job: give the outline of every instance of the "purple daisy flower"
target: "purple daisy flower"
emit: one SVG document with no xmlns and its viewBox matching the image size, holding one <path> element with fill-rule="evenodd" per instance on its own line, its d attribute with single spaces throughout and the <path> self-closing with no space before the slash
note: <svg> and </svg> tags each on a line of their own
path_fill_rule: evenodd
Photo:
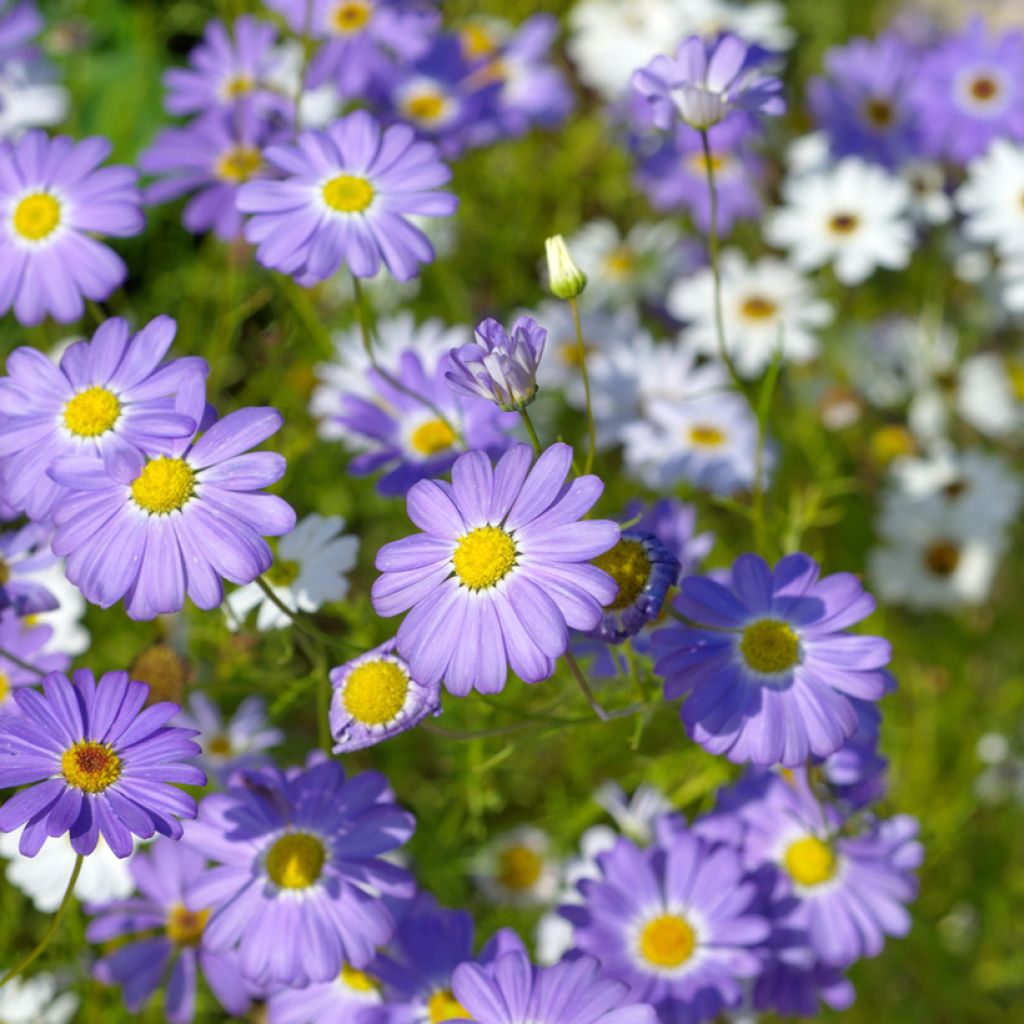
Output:
<svg viewBox="0 0 1024 1024">
<path fill-rule="evenodd" d="M 127 268 L 119 256 L 95 239 L 95 235 L 129 236 L 138 234 L 145 225 L 135 169 L 123 166 L 98 167 L 112 151 L 110 142 L 97 136 L 77 142 L 63 135 L 50 139 L 41 131 L 30 131 L 14 142 L 0 142 L 0 315 L 12 309 L 20 324 L 35 325 L 48 315 L 65 324 L 83 316 L 85 299 L 103 301 L 127 278 Z"/>
<path fill-rule="evenodd" d="M 414 727 L 428 715 L 440 713 L 439 685 L 424 686 L 411 675 L 408 664 L 394 652 L 395 643 L 393 639 L 329 671 L 333 691 L 330 710 L 331 733 L 335 741 L 334 753 L 342 753 L 367 747 Z"/>
<path fill-rule="evenodd" d="M 816 963 L 806 966 L 775 959 L 767 964 L 755 982 L 753 996 L 754 1007 L 761 1012 L 773 1012 L 781 1015 L 814 1017 L 820 1013 L 821 1003 L 838 1012 L 849 1008 L 855 1000 L 855 992 L 852 984 L 839 969 Z"/>
<path fill-rule="evenodd" d="M 454 369 L 444 373 L 449 385 L 456 393 L 493 402 L 506 411 L 523 409 L 534 400 L 537 390 L 537 372 L 548 332 L 529 316 L 521 316 L 513 324 L 510 336 L 501 324 L 490 318 L 478 324 L 475 331 L 478 341 L 450 351 Z"/>
<path fill-rule="evenodd" d="M 222 20 L 214 19 L 206 24 L 202 40 L 190 53 L 188 59 L 190 67 L 169 69 L 163 77 L 167 93 L 164 105 L 170 113 L 178 115 L 202 114 L 217 109 L 232 109 L 241 100 L 255 100 L 262 112 L 290 110 L 293 101 L 268 86 L 279 60 L 274 50 L 278 32 L 273 24 L 242 14 L 229 30 Z"/>
<path fill-rule="evenodd" d="M 704 233 L 710 228 L 710 196 L 707 179 L 707 163 L 700 137 L 686 126 L 680 125 L 661 140 L 658 148 L 640 160 L 636 174 L 637 183 L 656 209 L 663 211 L 687 210 Z M 751 137 L 748 126 L 741 120 L 729 119 L 707 130 L 718 200 L 718 227 L 720 232 L 728 232 L 737 221 L 756 217 L 764 206 L 756 184 L 763 178 L 764 165 L 745 142 Z"/>
<path fill-rule="evenodd" d="M 290 28 L 297 34 L 323 40 L 310 69 L 310 83 L 314 87 L 331 78 L 346 99 L 357 98 L 375 78 L 387 77 L 397 59 L 404 63 L 414 60 L 426 51 L 440 20 L 435 4 L 427 0 L 268 0 L 268 6 L 284 15 Z"/>
<path fill-rule="evenodd" d="M 633 92 L 645 102 L 650 123 L 663 130 L 668 130 L 679 120 L 701 132 L 722 121 L 733 111 L 743 111 L 749 114 L 778 115 L 785 112 L 781 80 L 765 73 L 760 66 L 765 53 L 730 34 L 724 34 L 711 43 L 698 35 L 691 36 L 681 43 L 674 58 L 662 55 L 657 56 L 644 68 L 632 73 Z"/>
<path fill-rule="evenodd" d="M 658 1016 L 649 1004 L 632 1001 L 628 987 L 603 975 L 600 962 L 591 957 L 584 956 L 544 968 L 534 967 L 523 952 L 510 952 L 501 957 L 492 965 L 485 967 L 470 963 L 456 968 L 453 985 L 456 998 L 468 1011 L 467 1015 L 480 1024 L 519 1024 L 525 1020 L 533 1024 L 658 1024 Z"/>
<path fill-rule="evenodd" d="M 191 194 L 182 214 L 183 227 L 195 235 L 212 230 L 222 241 L 237 238 L 242 234 L 243 218 L 236 205 L 237 191 L 244 182 L 268 176 L 263 149 L 282 133 L 259 115 L 251 103 L 243 103 L 231 112 L 215 110 L 183 127 L 165 129 L 139 157 L 138 165 L 143 172 L 161 178 L 145 188 L 145 201 L 151 205 L 161 204 Z"/>
<path fill-rule="evenodd" d="M 858 719 L 857 729 L 841 748 L 822 762 L 822 770 L 831 792 L 841 804 L 851 809 L 862 808 L 879 800 L 885 793 L 888 761 L 879 751 L 879 736 L 881 713 L 875 704 L 855 699 L 854 704 Z M 895 679 L 889 689 L 895 689 Z"/>
<path fill-rule="evenodd" d="M 60 652 L 45 653 L 44 649 L 53 637 L 53 630 L 48 626 L 42 625 L 30 626 L 13 611 L 9 609 L 0 613 L 0 651 L 10 654 L 36 668 L 34 672 L 15 662 L 9 660 L 0 652 L 0 714 L 18 714 L 18 707 L 13 698 L 18 688 L 37 685 L 39 681 L 39 672 L 65 671 L 70 663 L 70 657 Z"/>
<path fill-rule="evenodd" d="M 204 798 L 197 821 L 189 827 L 186 840 L 216 863 L 197 880 L 191 894 L 197 905 L 213 908 L 205 935 L 209 948 L 219 953 L 236 949 L 243 975 L 262 985 L 303 986 L 336 978 L 345 963 L 362 970 L 391 936 L 395 925 L 386 899 L 409 899 L 414 885 L 408 874 L 380 857 L 404 844 L 414 829 L 414 819 L 392 802 L 392 795 L 382 774 L 367 772 L 347 780 L 339 763 L 325 761 L 286 774 L 273 768 L 240 775 L 229 791 Z"/>
<path fill-rule="evenodd" d="M 564 484 L 573 459 L 571 447 L 558 442 L 540 455 L 531 470 L 532 455 L 528 445 L 515 445 L 493 466 L 487 456 L 478 450 L 461 455 L 452 468 L 452 483 L 422 480 L 410 490 L 407 502 L 410 519 L 425 532 L 384 545 L 377 554 L 376 566 L 382 573 L 372 588 L 373 606 L 385 618 L 410 609 L 397 634 L 397 650 L 409 663 L 411 673 L 426 686 L 443 679 L 450 692 L 463 697 L 474 688 L 484 693 L 499 693 L 505 686 L 509 667 L 528 683 L 540 682 L 553 674 L 556 660 L 568 647 L 569 629 L 591 630 L 600 622 L 602 606 L 612 601 L 618 588 L 611 578 L 588 562 L 617 543 L 619 526 L 607 520 L 581 520 L 603 492 L 603 482 L 590 474 Z"/>
<path fill-rule="evenodd" d="M 213 425 L 196 441 L 193 436 L 176 440 L 159 454 L 128 453 L 108 469 L 100 459 L 80 457 L 61 458 L 50 474 L 71 491 L 55 511 L 54 553 L 67 558 L 66 574 L 91 602 L 107 608 L 124 598 L 129 617 L 144 620 L 182 609 L 186 593 L 201 609 L 212 609 L 223 601 L 222 577 L 238 584 L 249 583 L 271 566 L 274 556 L 263 537 L 286 534 L 295 526 L 295 513 L 284 500 L 261 490 L 282 478 L 286 460 L 277 453 L 247 451 L 278 430 L 283 418 L 272 408 L 247 408 L 232 413 Z M 178 390 L 177 408 L 199 421 L 204 401 L 201 386 Z"/>
<path fill-rule="evenodd" d="M 917 885 L 913 873 L 922 861 L 923 850 L 916 838 L 919 827 L 914 819 L 904 815 L 871 823 L 859 834 L 849 834 L 846 820 L 834 808 L 818 803 L 801 773 L 792 782 L 773 776 L 762 797 L 744 804 L 738 811 L 745 822 L 744 857 L 749 869 L 770 862 L 778 867 L 778 896 L 788 908 L 782 920 L 784 926 L 806 933 L 811 952 L 825 965 L 842 968 L 860 958 L 879 955 L 887 935 L 904 936 L 909 930 L 911 921 L 905 905 L 916 897 Z"/>
<path fill-rule="evenodd" d="M 32 347 L 17 348 L 7 359 L 7 376 L 0 379 L 0 405 L 4 414 L 0 424 L 0 467 L 7 501 L 34 520 L 48 520 L 65 491 L 48 473 L 59 457 L 99 457 L 112 472 L 131 452 L 164 450 L 172 440 L 192 436 L 198 421 L 175 409 L 175 394 L 189 381 L 201 389 L 209 369 L 205 359 L 188 357 L 161 363 L 177 332 L 174 319 L 159 315 L 132 337 L 128 323 L 119 317 L 106 320 L 98 327 L 91 341 L 77 341 L 66 349 L 57 365 Z"/>
<path fill-rule="evenodd" d="M 443 357 L 432 366 L 413 350 L 402 353 L 396 373 L 387 373 L 377 368 L 366 373 L 374 394 L 343 393 L 340 399 L 340 412 L 330 419 L 341 427 L 347 443 L 362 450 L 349 464 L 349 471 L 358 477 L 384 469 L 377 491 L 388 496 L 405 494 L 415 482 L 446 472 L 465 449 L 482 450 L 495 457 L 509 447 L 508 431 L 517 423 L 517 416 L 500 412 L 492 402 L 473 397 L 458 398 L 449 387 L 446 378 L 453 365 L 449 357 Z"/>
<path fill-rule="evenodd" d="M 1007 31 L 997 36 L 990 35 L 983 18 L 975 16 L 960 34 L 949 38 L 923 59 L 912 90 L 912 98 L 918 112 L 925 155 L 948 158 L 963 163 L 984 152 L 996 137 L 1024 140 L 1024 35 L 1019 31 Z"/>
<path fill-rule="evenodd" d="M 0 60 L 6 60 L 12 57 L 41 31 L 44 26 L 43 18 L 32 0 L 0 0 Z"/>
<path fill-rule="evenodd" d="M 654 669 L 665 678 L 666 700 L 688 695 L 680 713 L 689 735 L 709 752 L 725 755 L 734 762 L 801 767 L 810 755 L 827 758 L 857 731 L 858 719 L 854 699 L 876 701 L 886 693 L 890 679 L 884 669 L 891 657 L 891 646 L 884 638 L 849 634 L 846 629 L 871 614 L 876 603 L 852 574 L 840 573 L 821 578 L 819 565 L 806 554 L 793 554 L 779 561 L 773 571 L 756 555 L 742 555 L 734 562 L 729 585 L 700 576 L 683 580 L 674 607 L 695 626 L 674 626 L 654 633 L 653 643 L 661 652 Z"/>
<path fill-rule="evenodd" d="M 761 947 L 772 931 L 768 920 L 756 910 L 760 894 L 754 882 L 746 877 L 739 853 L 726 844 L 713 844 L 686 828 L 672 815 L 656 819 L 654 844 L 642 850 L 627 838 L 619 838 L 614 847 L 596 858 L 600 876 L 579 882 L 583 904 L 562 906 L 561 913 L 574 925 L 576 947 L 600 959 L 608 976 L 627 983 L 632 998 L 652 1003 L 665 1020 L 710 1018 L 725 1008 L 738 1005 L 742 992 L 741 979 L 754 977 L 761 967 Z"/>
<path fill-rule="evenodd" d="M 85 933 L 88 942 L 105 943 L 127 936 L 137 937 L 98 960 L 93 973 L 104 984 L 121 986 L 127 1010 L 138 1014 L 158 988 L 166 982 L 164 1013 L 170 1024 L 190 1024 L 195 1014 L 197 974 L 201 974 L 226 1012 L 235 1017 L 248 1013 L 252 992 L 231 957 L 208 950 L 203 936 L 210 911 L 190 898 L 188 888 L 207 865 L 204 856 L 180 842 L 159 838 L 149 850 L 134 857 L 129 868 L 139 896 L 86 908 L 94 916 Z"/>
<path fill-rule="evenodd" d="M 56 560 L 49 549 L 51 533 L 49 529 L 38 524 L 29 524 L 18 530 L 0 534 L 0 611 L 11 609 L 20 617 L 56 609 L 59 605 L 57 598 L 33 577 L 40 571 L 52 565 Z M 0 420 L 0 431 L 4 427 Z"/>
<path fill-rule="evenodd" d="M 831 49 L 826 55 L 827 77 L 812 80 L 808 87 L 809 102 L 817 124 L 828 134 L 831 151 L 836 156 L 860 156 L 895 169 L 920 151 L 920 132 L 916 111 L 909 99 L 909 89 L 918 73 L 918 52 L 897 34 L 887 33 L 875 40 L 855 39 L 843 46 Z"/>
<path fill-rule="evenodd" d="M 205 785 L 204 773 L 183 761 L 200 752 L 189 731 L 166 725 L 180 709 L 173 703 L 157 703 L 143 709 L 150 692 L 146 685 L 129 679 L 128 672 L 106 672 L 97 684 L 91 670 L 74 671 L 73 682 L 57 671 L 43 678 L 43 693 L 23 687 L 14 694 L 22 716 L 0 716 L 0 788 L 28 785 L 0 808 L 0 831 L 8 832 L 24 824 L 19 850 L 27 856 L 35 856 L 47 838 L 69 833 L 74 851 L 89 855 L 96 847 L 100 834 L 118 857 L 128 857 L 133 851 L 132 834 L 147 839 L 158 833 L 178 839 L 183 831 L 178 819 L 195 817 L 196 803 L 173 785 Z"/>
<path fill-rule="evenodd" d="M 247 240 L 257 245 L 257 257 L 264 265 L 294 276 L 300 284 L 308 285 L 331 277 L 344 263 L 355 277 L 373 277 L 383 265 L 401 282 L 416 277 L 420 264 L 432 262 L 435 251 L 426 236 L 408 220 L 409 216 L 449 216 L 458 205 L 455 196 L 439 190 L 452 176 L 432 144 L 417 139 L 412 128 L 399 124 L 385 128 L 366 111 L 357 111 L 341 119 L 325 131 L 304 131 L 295 144 L 270 147 L 265 156 L 283 174 L 282 180 L 246 182 L 238 191 L 238 208 L 253 215 L 244 229 Z"/>
</svg>

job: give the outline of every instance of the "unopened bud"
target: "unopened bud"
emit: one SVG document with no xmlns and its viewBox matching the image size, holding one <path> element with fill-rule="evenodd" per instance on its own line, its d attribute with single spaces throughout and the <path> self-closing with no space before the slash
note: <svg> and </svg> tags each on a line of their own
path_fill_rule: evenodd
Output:
<svg viewBox="0 0 1024 1024">
<path fill-rule="evenodd" d="M 575 263 L 563 237 L 556 235 L 545 240 L 550 291 L 557 297 L 564 300 L 574 299 L 582 293 L 586 285 L 587 280 L 586 276 Z"/>
</svg>

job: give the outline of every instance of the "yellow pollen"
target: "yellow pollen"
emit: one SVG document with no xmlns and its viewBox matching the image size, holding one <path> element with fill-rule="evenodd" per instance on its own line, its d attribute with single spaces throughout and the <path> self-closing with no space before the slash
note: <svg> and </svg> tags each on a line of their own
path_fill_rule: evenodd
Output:
<svg viewBox="0 0 1024 1024">
<path fill-rule="evenodd" d="M 925 564 L 929 571 L 935 575 L 943 578 L 951 576 L 956 570 L 960 562 L 961 555 L 959 547 L 953 542 L 948 540 L 939 540 L 930 545 L 925 552 Z"/>
<path fill-rule="evenodd" d="M 150 688 L 150 693 L 147 703 L 151 704 L 163 701 L 181 703 L 190 672 L 188 663 L 168 644 L 156 643 L 141 652 L 132 664 L 130 672 L 131 678 L 147 684 Z"/>
<path fill-rule="evenodd" d="M 449 448 L 455 443 L 456 436 L 451 426 L 439 417 L 425 422 L 416 428 L 410 436 L 410 445 L 417 453 L 428 456 L 432 456 Z"/>
<path fill-rule="evenodd" d="M 582 367 L 584 358 L 594 350 L 594 346 L 584 344 L 582 351 L 577 340 L 569 340 L 562 343 L 558 346 L 558 352 L 562 363 L 566 366 L 578 369 Z"/>
<path fill-rule="evenodd" d="M 836 874 L 836 856 L 828 844 L 813 836 L 807 836 L 788 845 L 784 855 L 784 866 L 794 881 L 803 886 L 816 886 L 828 881 Z"/>
<path fill-rule="evenodd" d="M 370 19 L 372 12 L 372 6 L 368 3 L 357 0 L 346 0 L 335 7 L 330 16 L 330 26 L 339 34 L 350 34 L 359 31 Z"/>
<path fill-rule="evenodd" d="M 605 606 L 614 611 L 626 608 L 633 604 L 649 580 L 651 565 L 647 550 L 642 542 L 627 538 L 621 540 L 611 549 L 592 560 L 594 565 L 610 575 L 618 585 L 618 592 L 612 603 Z"/>
<path fill-rule="evenodd" d="M 726 441 L 726 434 L 716 426 L 709 424 L 695 424 L 688 429 L 689 442 L 699 447 L 710 448 L 718 448 Z"/>
<path fill-rule="evenodd" d="M 716 173 L 720 172 L 727 166 L 729 157 L 725 154 L 711 153 L 709 160 L 703 152 L 697 152 L 686 157 L 685 162 L 692 172 L 703 177 L 707 175 L 709 164 L 712 172 Z"/>
<path fill-rule="evenodd" d="M 470 1014 L 455 998 L 452 992 L 447 989 L 441 989 L 432 994 L 429 999 L 427 1007 L 429 1024 L 441 1024 L 453 1020 L 469 1019 Z"/>
<path fill-rule="evenodd" d="M 514 892 L 524 892 L 529 890 L 536 884 L 542 873 L 543 860 L 537 852 L 522 844 L 516 844 L 501 851 L 498 856 L 495 876 L 500 885 L 507 890 Z"/>
<path fill-rule="evenodd" d="M 149 513 L 165 515 L 182 508 L 193 496 L 195 485 L 195 473 L 182 458 L 160 456 L 147 463 L 140 474 L 131 485 L 131 494 L 137 505 Z"/>
<path fill-rule="evenodd" d="M 347 213 L 357 213 L 366 209 L 372 201 L 375 194 L 373 187 L 365 178 L 343 174 L 331 179 L 322 186 L 322 195 L 325 203 L 335 211 Z"/>
<path fill-rule="evenodd" d="M 606 271 L 611 278 L 621 280 L 629 275 L 636 265 L 636 260 L 632 251 L 625 246 L 618 246 L 609 253 L 604 262 Z"/>
<path fill-rule="evenodd" d="M 853 214 L 844 213 L 840 213 L 832 216 L 829 222 L 829 227 L 832 233 L 839 235 L 848 235 L 854 232 L 857 228 L 860 222 L 859 217 Z"/>
<path fill-rule="evenodd" d="M 370 993 L 379 991 L 381 986 L 374 978 L 365 972 L 356 969 L 344 964 L 340 973 L 340 981 L 351 990 L 362 993 Z"/>
<path fill-rule="evenodd" d="M 403 104 L 404 113 L 411 119 L 430 123 L 436 121 L 445 113 L 447 106 L 446 98 L 441 92 L 435 91 L 425 92 L 408 97 Z"/>
<path fill-rule="evenodd" d="M 206 924 L 211 912 L 208 908 L 198 911 L 191 911 L 182 904 L 175 904 L 170 910 L 167 917 L 165 928 L 167 936 L 170 940 L 179 946 L 197 946 L 201 940 Z"/>
<path fill-rule="evenodd" d="M 371 726 L 392 723 L 404 706 L 409 688 L 409 678 L 406 672 L 395 662 L 381 658 L 364 662 L 353 669 L 349 674 L 341 698 L 347 712 L 361 724 Z"/>
<path fill-rule="evenodd" d="M 888 424 L 876 430 L 871 439 L 871 452 L 874 459 L 877 463 L 885 465 L 902 456 L 910 455 L 917 449 L 913 436 L 905 426 L 898 424 Z"/>
<path fill-rule="evenodd" d="M 8 697 L 11 688 L 9 678 L 6 673 L 0 672 L 0 704 L 2 704 Z"/>
<path fill-rule="evenodd" d="M 970 83 L 969 90 L 972 97 L 977 100 L 983 102 L 989 101 L 995 97 L 999 90 L 998 84 L 991 78 L 987 76 L 979 76 Z"/>
<path fill-rule="evenodd" d="M 48 192 L 38 192 L 25 196 L 15 207 L 13 218 L 13 228 L 17 234 L 31 241 L 39 241 L 48 237 L 59 225 L 61 218 L 61 202 Z"/>
<path fill-rule="evenodd" d="M 65 426 L 73 434 L 80 437 L 94 437 L 104 434 L 114 426 L 121 414 L 121 405 L 118 399 L 112 392 L 101 386 L 92 386 L 80 392 L 65 404 L 63 412 Z"/>
<path fill-rule="evenodd" d="M 326 857 L 325 845 L 316 837 L 307 833 L 296 832 L 284 835 L 273 844 L 266 857 L 266 869 L 271 880 L 279 887 L 290 890 L 300 890 L 309 888 L 319 879 Z"/>
<path fill-rule="evenodd" d="M 511 536 L 499 527 L 485 526 L 472 530 L 460 539 L 453 555 L 453 561 L 455 572 L 460 582 L 471 589 L 476 590 L 492 587 L 509 574 L 515 566 L 518 552 Z"/>
<path fill-rule="evenodd" d="M 231 77 L 225 83 L 223 89 L 225 97 L 231 99 L 237 98 L 252 91 L 255 86 L 255 82 L 253 78 L 246 74 L 242 73 Z"/>
<path fill-rule="evenodd" d="M 63 776 L 68 784 L 87 793 L 96 793 L 103 792 L 116 782 L 121 773 L 121 761 L 110 745 L 92 741 L 85 740 L 77 742 L 63 753 L 61 760 L 61 768 Z"/>
<path fill-rule="evenodd" d="M 298 562 L 290 560 L 275 559 L 273 565 L 264 575 L 273 586 L 286 587 L 295 581 L 300 574 L 301 568 Z"/>
<path fill-rule="evenodd" d="M 233 748 L 230 738 L 223 734 L 218 734 L 211 738 L 206 747 L 207 753 L 221 757 L 231 754 Z"/>
<path fill-rule="evenodd" d="M 742 655 L 748 666 L 758 672 L 765 673 L 778 673 L 793 667 L 799 660 L 799 637 L 786 622 L 774 619 L 762 619 L 746 627 L 743 632 L 739 647 Z"/>
<path fill-rule="evenodd" d="M 696 937 L 693 928 L 680 915 L 664 914 L 649 921 L 640 933 L 640 954 L 651 965 L 664 968 L 676 968 L 688 961 L 695 951 Z"/>
<path fill-rule="evenodd" d="M 753 295 L 745 299 L 741 306 L 741 314 L 748 320 L 766 320 L 771 318 L 776 314 L 778 307 L 776 303 L 759 295 Z"/>
<path fill-rule="evenodd" d="M 218 178 L 228 182 L 238 184 L 249 180 L 261 169 L 263 161 L 261 153 L 256 147 L 247 145 L 237 145 L 225 150 L 217 160 L 214 171 Z"/>
</svg>

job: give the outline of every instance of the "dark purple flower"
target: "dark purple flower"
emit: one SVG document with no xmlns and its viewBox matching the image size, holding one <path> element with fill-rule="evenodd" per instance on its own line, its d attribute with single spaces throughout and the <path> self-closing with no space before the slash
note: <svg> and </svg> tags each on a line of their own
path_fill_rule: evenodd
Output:
<svg viewBox="0 0 1024 1024">
<path fill-rule="evenodd" d="M 489 318 L 478 324 L 475 330 L 477 341 L 450 351 L 454 369 L 445 373 L 450 388 L 458 394 L 490 401 L 507 411 L 523 409 L 533 401 L 537 390 L 537 372 L 548 332 L 529 316 L 521 316 L 514 323 L 509 334 L 497 320 Z"/>
</svg>

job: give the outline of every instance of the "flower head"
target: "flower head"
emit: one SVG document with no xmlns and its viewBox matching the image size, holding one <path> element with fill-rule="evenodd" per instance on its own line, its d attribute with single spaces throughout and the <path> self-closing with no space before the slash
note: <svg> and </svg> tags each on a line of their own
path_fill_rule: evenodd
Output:
<svg viewBox="0 0 1024 1024">
<path fill-rule="evenodd" d="M 178 715 L 176 722 L 181 726 L 195 730 L 198 734 L 197 741 L 203 751 L 198 761 L 211 774 L 224 783 L 238 770 L 256 767 L 267 759 L 267 752 L 285 739 L 283 732 L 269 724 L 265 700 L 257 696 L 246 697 L 230 717 L 225 717 L 217 706 L 205 693 L 195 692 L 190 696 L 187 708 Z"/>
<path fill-rule="evenodd" d="M 97 684 L 91 670 L 76 670 L 72 681 L 57 671 L 43 678 L 43 693 L 23 687 L 15 695 L 22 717 L 0 716 L 0 787 L 28 785 L 0 808 L 0 832 L 25 825 L 20 844 L 21 852 L 32 857 L 49 837 L 69 833 L 76 853 L 91 854 L 101 835 L 117 856 L 128 857 L 133 849 L 132 834 L 146 839 L 157 833 L 179 839 L 183 831 L 178 819 L 195 816 L 195 802 L 172 784 L 205 785 L 205 774 L 183 762 L 200 751 L 190 731 L 166 725 L 180 709 L 169 702 L 144 707 L 149 691 L 144 684 L 129 680 L 128 672 L 107 672 Z"/>
<path fill-rule="evenodd" d="M 408 660 L 412 674 L 427 686 L 443 678 L 449 691 L 463 696 L 474 688 L 489 694 L 504 689 L 509 666 L 526 682 L 538 682 L 552 675 L 556 659 L 568 649 L 568 629 L 593 629 L 601 618 L 601 606 L 613 600 L 616 586 L 608 575 L 587 562 L 615 544 L 620 528 L 610 521 L 580 519 L 599 498 L 604 484 L 589 474 L 564 485 L 573 455 L 569 446 L 559 443 L 548 448 L 531 468 L 532 457 L 528 445 L 515 445 L 494 466 L 484 453 L 476 451 L 460 456 L 452 468 L 452 484 L 425 479 L 408 492 L 409 517 L 425 532 L 384 545 L 375 562 L 382 574 L 373 586 L 373 606 L 382 617 L 410 610 L 397 633 L 397 651 Z"/>
<path fill-rule="evenodd" d="M 567 245 L 561 235 L 556 235 L 546 239 L 545 246 L 549 289 L 556 297 L 565 300 L 576 298 L 584 291 L 588 278 L 577 266 Z"/>
</svg>

